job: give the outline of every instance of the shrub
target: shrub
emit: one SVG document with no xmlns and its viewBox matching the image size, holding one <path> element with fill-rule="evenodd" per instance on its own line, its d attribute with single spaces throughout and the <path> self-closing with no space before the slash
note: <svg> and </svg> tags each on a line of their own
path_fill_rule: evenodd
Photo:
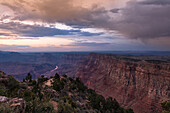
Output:
<svg viewBox="0 0 170 113">
<path fill-rule="evenodd" d="M 13 111 L 8 104 L 0 104 L 0 113 L 12 113 Z"/>
<path fill-rule="evenodd" d="M 42 103 L 37 106 L 36 113 L 54 113 L 54 108 L 52 104 L 48 102 L 43 102 L 45 103 Z"/>
<path fill-rule="evenodd" d="M 161 106 L 163 110 L 163 113 L 170 113 L 170 101 L 166 101 L 162 103 L 161 102 Z"/>
<path fill-rule="evenodd" d="M 24 100 L 28 102 L 29 101 L 34 100 L 36 98 L 35 94 L 31 91 L 30 90 L 26 90 L 24 93 L 24 96 L 23 94 L 24 98 L 23 96 L 24 99 Z"/>
<path fill-rule="evenodd" d="M 3 88 L 2 87 L 1 85 L 0 87 L 0 96 L 6 96 L 7 95 L 7 91 Z"/>
<path fill-rule="evenodd" d="M 73 113 L 74 111 L 74 110 L 71 105 L 72 104 L 67 103 L 69 102 L 65 103 L 59 102 L 58 107 L 58 113 Z"/>
<path fill-rule="evenodd" d="M 57 72 L 54 77 L 54 79 L 60 80 L 60 76 Z"/>
<path fill-rule="evenodd" d="M 26 80 L 29 82 L 33 81 L 32 80 L 32 76 L 29 72 L 26 77 Z"/>
<path fill-rule="evenodd" d="M 10 75 L 9 80 L 7 84 L 7 86 L 9 90 L 13 90 L 17 88 L 18 90 L 19 86 L 19 82 L 13 77 L 11 76 Z"/>
<path fill-rule="evenodd" d="M 53 89 L 57 91 L 59 91 L 63 89 L 65 84 L 64 83 L 63 81 L 54 80 L 54 82 L 52 84 Z"/>
</svg>

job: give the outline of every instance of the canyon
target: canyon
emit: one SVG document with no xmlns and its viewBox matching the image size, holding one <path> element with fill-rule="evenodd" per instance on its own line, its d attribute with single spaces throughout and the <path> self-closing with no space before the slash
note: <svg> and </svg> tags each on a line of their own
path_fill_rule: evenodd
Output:
<svg viewBox="0 0 170 113">
<path fill-rule="evenodd" d="M 135 113 L 161 113 L 161 107 L 160 103 L 167 100 L 170 100 L 170 66 L 169 57 L 163 58 L 155 56 L 126 56 L 106 54 L 99 54 L 91 53 L 88 57 L 86 61 L 81 65 L 76 75 L 76 76 L 80 78 L 85 85 L 93 89 L 98 93 L 102 95 L 106 98 L 110 96 L 116 99 L 120 104 L 122 106 L 126 108 L 132 108 Z"/>
<path fill-rule="evenodd" d="M 4 71 L 7 75 L 14 75 L 19 81 L 26 77 L 29 71 L 35 80 L 42 75 L 44 75 L 47 77 L 53 76 L 57 73 L 61 75 L 66 75 L 73 78 L 79 77 L 81 80 L 87 87 L 92 89 L 106 98 L 110 97 L 114 98 L 119 102 L 122 107 L 127 108 L 132 108 L 135 113 L 161 113 L 162 111 L 160 103 L 166 101 L 170 101 L 170 56 L 160 53 L 161 54 L 154 53 L 154 56 L 149 53 L 142 54 L 138 53 L 132 53 L 128 52 L 126 53 L 116 52 L 119 54 L 113 53 L 100 53 L 78 52 L 44 53 L 27 53 L 5 52 L 0 52 L 0 70 Z"/>
<path fill-rule="evenodd" d="M 87 52 L 66 52 L 40 53 L 26 53 L 8 52 L 0 52 L 0 70 L 4 71 L 5 73 L 9 75 L 13 75 L 19 80 L 21 80 L 26 77 L 28 73 L 31 73 L 34 79 L 43 75 L 50 77 L 55 75 L 55 73 L 59 73 L 61 75 L 67 74 L 69 77 L 73 77 L 74 78 L 76 73 L 79 66 L 86 58 L 89 53 Z M 57 70 L 53 70 L 57 67 L 55 66 L 58 66 Z"/>
</svg>

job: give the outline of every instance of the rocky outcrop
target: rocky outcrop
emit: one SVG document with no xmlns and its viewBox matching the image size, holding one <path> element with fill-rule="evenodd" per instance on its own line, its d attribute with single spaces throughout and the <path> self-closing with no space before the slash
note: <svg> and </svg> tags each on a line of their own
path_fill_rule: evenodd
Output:
<svg viewBox="0 0 170 113">
<path fill-rule="evenodd" d="M 87 59 L 82 65 L 79 69 L 76 75 L 78 77 L 85 83 L 88 87 L 93 89 L 104 96 L 104 97 L 108 97 L 110 96 L 116 99 L 121 105 L 122 106 L 126 108 L 131 108 L 137 113 L 159 113 L 161 112 L 161 108 L 160 104 L 161 102 L 166 100 L 170 100 L 170 63 L 166 62 L 157 61 L 156 63 L 152 62 L 152 63 L 147 61 L 147 60 L 140 58 L 140 60 L 136 59 L 128 58 L 126 55 L 125 57 L 119 56 L 108 55 L 94 54 L 90 54 Z"/>
<path fill-rule="evenodd" d="M 10 108 L 17 113 L 25 113 L 26 105 L 25 101 L 21 98 L 13 98 L 11 99 L 4 96 L 0 96 L 0 106 L 1 104 L 4 105 L 10 106 L 8 107 Z"/>
<path fill-rule="evenodd" d="M 14 98 L 8 101 L 8 102 L 10 106 L 10 107 L 14 109 L 14 111 L 19 111 L 20 113 L 24 113 L 26 108 L 26 104 L 24 100 L 21 98 Z"/>
<path fill-rule="evenodd" d="M 0 96 L 0 103 L 3 103 L 8 101 L 9 99 L 8 98 L 4 96 Z"/>
</svg>

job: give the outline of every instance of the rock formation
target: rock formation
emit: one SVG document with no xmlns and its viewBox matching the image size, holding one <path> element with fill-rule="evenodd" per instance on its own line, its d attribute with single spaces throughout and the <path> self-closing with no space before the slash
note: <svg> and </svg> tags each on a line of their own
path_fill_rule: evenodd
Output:
<svg viewBox="0 0 170 113">
<path fill-rule="evenodd" d="M 170 63 L 158 60 L 144 60 L 146 59 L 141 60 L 142 56 L 139 58 L 130 58 L 126 56 L 124 57 L 115 55 L 97 54 L 93 53 L 89 55 L 87 59 L 82 65 L 79 69 L 76 75 L 78 77 L 90 88 L 94 89 L 96 91 L 100 94 L 101 94 L 106 98 L 110 96 L 116 99 L 120 104 L 121 105 L 126 108 L 131 108 L 137 113 L 159 113 L 161 112 L 161 108 L 160 104 L 161 102 L 166 100 L 170 100 Z"/>
</svg>

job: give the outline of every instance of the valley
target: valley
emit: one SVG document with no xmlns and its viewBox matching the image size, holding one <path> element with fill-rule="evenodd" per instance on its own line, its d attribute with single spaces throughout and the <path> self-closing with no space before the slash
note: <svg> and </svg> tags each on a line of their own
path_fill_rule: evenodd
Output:
<svg viewBox="0 0 170 113">
<path fill-rule="evenodd" d="M 158 55 L 147 55 L 143 54 L 139 55 L 124 54 L 124 55 L 109 53 L 104 53 L 100 52 L 96 53 L 83 52 L 57 53 L 18 53 L 8 52 L 6 53 L 0 53 L 0 69 L 9 75 L 14 75 L 16 79 L 22 81 L 26 77 L 28 73 L 31 73 L 33 79 L 37 79 L 43 75 L 49 78 L 57 73 L 60 75 L 66 75 L 69 77 L 74 78 L 79 77 L 82 82 L 89 88 L 92 89 L 105 98 L 111 97 L 116 99 L 122 107 L 127 109 L 132 108 L 135 113 L 160 113 L 162 110 L 160 103 L 166 101 L 170 101 L 170 56 Z"/>
</svg>

